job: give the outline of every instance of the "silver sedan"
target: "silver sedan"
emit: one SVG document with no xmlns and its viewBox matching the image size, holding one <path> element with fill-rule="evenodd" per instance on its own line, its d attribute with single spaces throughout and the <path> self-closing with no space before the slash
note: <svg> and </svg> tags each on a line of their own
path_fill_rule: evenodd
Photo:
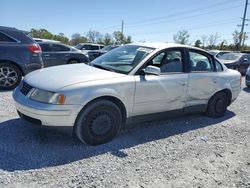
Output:
<svg viewBox="0 0 250 188">
<path fill-rule="evenodd" d="M 146 120 L 160 115 L 164 117 L 171 112 L 189 113 L 192 112 L 206 112 L 207 115 L 213 117 L 220 117 L 224 115 L 228 106 L 237 98 L 241 89 L 240 83 L 241 79 L 240 74 L 236 71 L 228 69 L 211 55 L 200 49 L 182 45 L 163 43 L 143 43 L 125 45 L 113 50 L 94 60 L 91 65 L 80 64 L 72 65 L 66 65 L 55 67 L 47 68 L 33 72 L 26 76 L 18 88 L 13 92 L 13 96 L 17 110 L 20 116 L 25 119 L 42 125 L 59 126 L 69 126 L 74 127 L 74 131 L 77 137 L 83 142 L 93 145 L 101 144 L 109 141 L 118 133 L 122 125 L 128 122 L 138 120 Z"/>
</svg>

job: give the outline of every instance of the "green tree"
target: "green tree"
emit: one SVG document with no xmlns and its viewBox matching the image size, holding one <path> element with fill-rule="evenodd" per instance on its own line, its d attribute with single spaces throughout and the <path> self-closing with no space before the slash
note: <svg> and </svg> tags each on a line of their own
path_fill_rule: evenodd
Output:
<svg viewBox="0 0 250 188">
<path fill-rule="evenodd" d="M 114 41 L 112 37 L 112 35 L 111 35 L 107 33 L 106 33 L 103 38 L 102 44 L 103 43 L 105 45 L 109 45 L 114 43 Z"/>
<path fill-rule="evenodd" d="M 118 45 L 123 44 L 127 44 L 132 42 L 132 38 L 131 36 L 127 36 L 127 38 L 122 32 L 118 31 L 114 31 L 116 32 L 113 32 L 113 36 L 115 41 L 115 44 L 120 44 Z"/>
<path fill-rule="evenodd" d="M 195 47 L 196 47 L 200 48 L 202 43 L 200 39 L 199 39 L 195 41 Z"/>
<path fill-rule="evenodd" d="M 69 43 L 74 46 L 80 43 L 86 43 L 88 40 L 86 37 L 82 36 L 78 33 L 74 33 L 71 37 L 71 39 Z"/>
<path fill-rule="evenodd" d="M 34 38 L 51 39 L 53 39 L 53 34 L 48 31 L 45 29 L 36 29 L 32 28 L 30 34 L 31 32 L 31 36 Z"/>
<path fill-rule="evenodd" d="M 211 48 L 215 48 L 217 43 L 218 43 L 218 41 L 220 37 L 218 34 L 219 33 L 217 33 L 209 35 L 208 40 L 208 47 Z"/>
<path fill-rule="evenodd" d="M 86 39 L 87 38 L 89 42 L 94 43 L 98 43 L 102 42 L 102 39 L 103 37 L 101 33 L 97 31 L 93 30 L 89 30 L 86 35 Z"/>
<path fill-rule="evenodd" d="M 53 40 L 56 40 L 66 44 L 68 44 L 69 40 L 63 33 L 59 33 L 58 35 L 54 35 L 53 38 Z"/>
<path fill-rule="evenodd" d="M 188 43 L 190 36 L 187 30 L 180 30 L 182 31 L 178 31 L 177 34 L 174 35 L 173 38 L 176 43 L 183 44 L 188 44 Z"/>
</svg>

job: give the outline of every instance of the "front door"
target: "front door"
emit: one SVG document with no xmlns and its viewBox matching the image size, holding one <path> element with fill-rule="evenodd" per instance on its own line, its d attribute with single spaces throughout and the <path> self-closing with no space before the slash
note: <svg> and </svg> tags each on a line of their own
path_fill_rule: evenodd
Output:
<svg viewBox="0 0 250 188">
<path fill-rule="evenodd" d="M 168 50 L 161 52 L 154 57 L 146 66 L 151 65 L 158 66 L 161 70 L 161 75 L 136 75 L 135 78 L 136 82 L 136 86 L 134 106 L 133 115 L 135 116 L 145 114 L 151 114 L 156 113 L 173 110 L 181 109 L 185 106 L 187 87 L 188 74 L 184 72 L 184 55 L 182 49 L 168 49 Z"/>
</svg>

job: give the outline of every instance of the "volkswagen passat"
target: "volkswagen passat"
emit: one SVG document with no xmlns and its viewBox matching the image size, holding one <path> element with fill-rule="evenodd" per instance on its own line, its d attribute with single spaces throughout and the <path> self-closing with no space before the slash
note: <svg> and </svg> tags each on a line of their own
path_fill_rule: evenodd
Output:
<svg viewBox="0 0 250 188">
<path fill-rule="evenodd" d="M 101 144 L 109 141 L 118 133 L 122 125 L 131 120 L 135 120 L 139 118 L 152 117 L 160 114 L 164 116 L 170 112 L 204 112 L 211 117 L 220 117 L 224 115 L 228 106 L 237 98 L 241 89 L 240 84 L 241 77 L 239 72 L 228 69 L 211 55 L 200 49 L 182 45 L 162 43 L 142 43 L 125 45 L 115 49 L 94 60 L 91 65 L 79 64 L 58 66 L 36 71 L 26 76 L 21 84 L 13 93 L 13 95 L 18 113 L 23 118 L 42 125 L 59 126 L 72 126 L 77 137 L 83 142 L 93 145 Z"/>
</svg>

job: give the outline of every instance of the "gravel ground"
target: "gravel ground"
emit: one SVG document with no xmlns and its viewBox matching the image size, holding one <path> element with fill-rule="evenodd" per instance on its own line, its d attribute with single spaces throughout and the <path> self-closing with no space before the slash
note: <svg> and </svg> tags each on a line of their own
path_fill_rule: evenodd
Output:
<svg viewBox="0 0 250 188">
<path fill-rule="evenodd" d="M 244 88 L 239 97 L 230 107 L 225 117 L 217 119 L 211 119 L 201 114 L 174 118 L 170 119 L 131 125 L 112 141 L 106 144 L 94 147 L 83 145 L 63 132 L 49 129 L 39 128 L 18 118 L 13 103 L 11 92 L 0 92 L 0 187 L 116 187 L 153 187 L 157 188 L 174 187 L 250 187 L 250 89 Z"/>
</svg>

